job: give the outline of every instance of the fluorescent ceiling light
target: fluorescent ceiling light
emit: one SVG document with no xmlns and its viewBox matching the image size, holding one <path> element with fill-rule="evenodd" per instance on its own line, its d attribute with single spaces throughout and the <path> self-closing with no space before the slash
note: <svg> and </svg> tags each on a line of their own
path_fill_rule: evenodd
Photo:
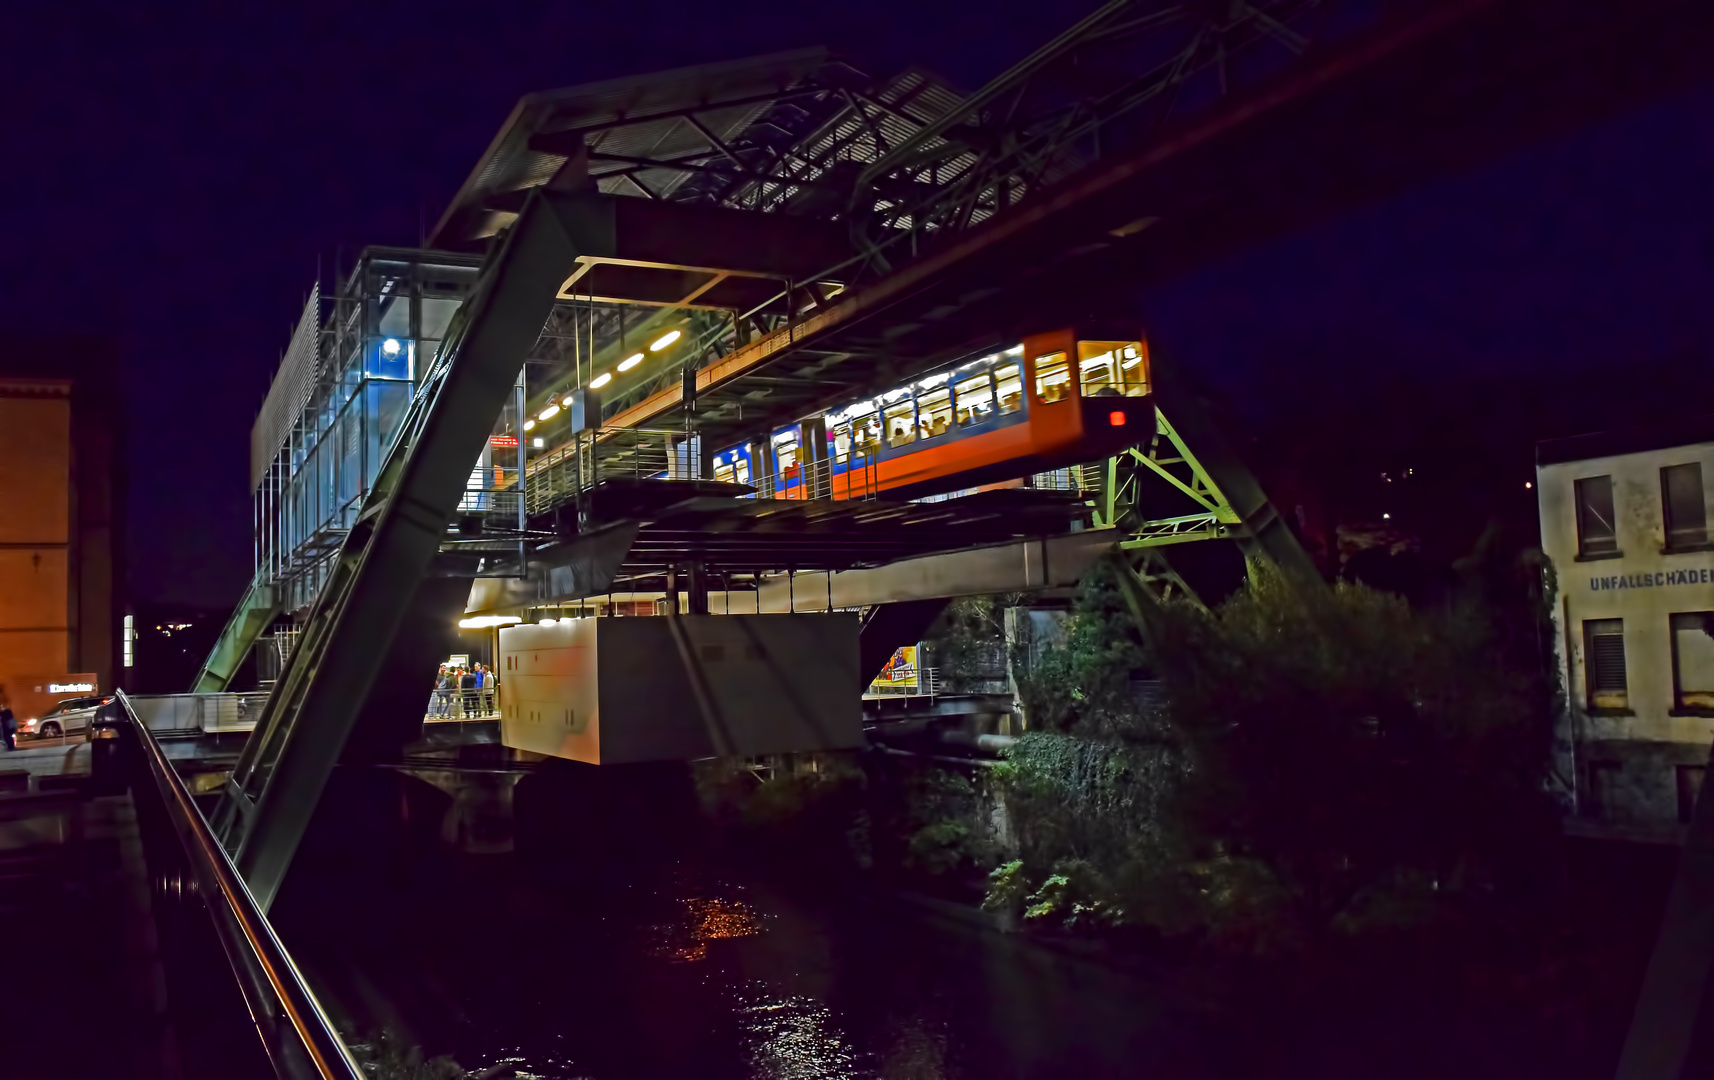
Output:
<svg viewBox="0 0 1714 1080">
<path fill-rule="evenodd" d="M 635 353 L 618 364 L 618 370 L 622 372 L 630 370 L 639 364 L 644 358 L 644 353 Z"/>
<path fill-rule="evenodd" d="M 605 372 L 591 380 L 589 385 L 591 389 L 597 389 L 604 386 L 612 380 L 612 372 Z"/>
<path fill-rule="evenodd" d="M 536 424 L 535 419 L 527 419 L 523 425 L 523 430 L 527 432 L 533 430 Z"/>
<path fill-rule="evenodd" d="M 522 622 L 522 617 L 513 615 L 479 615 L 461 619 L 458 624 L 461 629 L 483 629 L 516 624 Z"/>
<path fill-rule="evenodd" d="M 560 406 L 554 403 L 540 413 L 538 419 L 544 422 L 553 418 L 560 412 Z"/>
<path fill-rule="evenodd" d="M 677 341 L 682 335 L 682 330 L 674 329 L 664 334 L 651 343 L 648 347 L 650 352 L 658 352 L 668 347 Z"/>
</svg>

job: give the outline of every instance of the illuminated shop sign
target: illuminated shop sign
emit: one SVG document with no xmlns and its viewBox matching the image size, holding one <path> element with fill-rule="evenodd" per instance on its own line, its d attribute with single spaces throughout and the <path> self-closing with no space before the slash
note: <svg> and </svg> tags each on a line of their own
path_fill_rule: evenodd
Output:
<svg viewBox="0 0 1714 1080">
<path fill-rule="evenodd" d="M 75 683 L 49 683 L 47 689 L 49 693 L 93 693 L 96 689 L 95 683 L 77 682 Z"/>
</svg>

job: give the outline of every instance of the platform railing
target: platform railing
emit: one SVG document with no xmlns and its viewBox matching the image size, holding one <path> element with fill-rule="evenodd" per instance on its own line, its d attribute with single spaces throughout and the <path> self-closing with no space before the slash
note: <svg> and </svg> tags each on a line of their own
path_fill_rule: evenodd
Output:
<svg viewBox="0 0 1714 1080">
<path fill-rule="evenodd" d="M 89 733 L 99 778 L 130 786 L 150 876 L 153 907 L 182 1074 L 191 1078 L 267 1075 L 296 1080 L 358 1080 L 364 1075 L 182 783 L 153 735 L 124 692 L 116 692 L 116 701 L 103 709 Z"/>
</svg>

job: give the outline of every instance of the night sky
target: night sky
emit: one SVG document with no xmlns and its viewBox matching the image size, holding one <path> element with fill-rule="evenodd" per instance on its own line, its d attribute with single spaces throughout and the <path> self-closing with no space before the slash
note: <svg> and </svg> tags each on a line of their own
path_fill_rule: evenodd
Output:
<svg viewBox="0 0 1714 1080">
<path fill-rule="evenodd" d="M 996 0 L 814 5 L 763 0 L 734 4 L 388 2 L 130 6 L 13 0 L 0 7 L 0 98 L 6 142 L 0 327 L 12 332 L 98 331 L 121 340 L 129 428 L 128 572 L 131 598 L 224 607 L 251 572 L 248 430 L 310 283 L 366 243 L 413 245 L 447 202 L 518 97 L 531 91 L 808 45 L 831 44 L 873 74 L 919 62 L 973 89 L 1093 7 Z M 1660 386 L 1662 412 L 1706 411 L 1714 350 L 1714 89 L 1659 101 L 1221 261 L 1139 299 L 1155 342 L 1252 407 L 1282 386 L 1370 380 L 1389 372 L 1429 381 L 1504 373 L 1586 384 L 1592 396 L 1636 369 L 1683 371 L 1684 387 Z"/>
</svg>

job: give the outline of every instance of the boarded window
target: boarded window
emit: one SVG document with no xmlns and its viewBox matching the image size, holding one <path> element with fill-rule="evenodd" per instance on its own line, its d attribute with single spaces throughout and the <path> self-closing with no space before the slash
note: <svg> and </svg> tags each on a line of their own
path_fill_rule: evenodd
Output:
<svg viewBox="0 0 1714 1080">
<path fill-rule="evenodd" d="M 1707 543 L 1707 525 L 1702 473 L 1700 463 L 1693 462 L 1665 467 L 1660 470 L 1666 535 L 1666 546 L 1670 549 L 1702 546 Z"/>
<path fill-rule="evenodd" d="M 1628 707 L 1628 696 L 1622 619 L 1584 621 L 1587 694 L 1589 708 L 1597 709 L 1623 709 Z"/>
<path fill-rule="evenodd" d="M 1705 766 L 1679 765 L 1676 769 L 1678 816 L 1679 821 L 1688 823 L 1692 818 L 1696 801 L 1705 776 Z"/>
<path fill-rule="evenodd" d="M 1037 398 L 1042 402 L 1049 403 L 1067 399 L 1072 395 L 1071 375 L 1067 354 L 1062 351 L 1038 357 L 1035 362 Z"/>
<path fill-rule="evenodd" d="M 1610 476 L 1598 476 L 1576 480 L 1575 491 L 1579 549 L 1581 555 L 1602 555 L 1618 553 L 1612 483 Z"/>
<path fill-rule="evenodd" d="M 1670 618 L 1674 683 L 1674 701 L 1676 709 L 1714 712 L 1714 612 L 1673 613 Z"/>
</svg>

